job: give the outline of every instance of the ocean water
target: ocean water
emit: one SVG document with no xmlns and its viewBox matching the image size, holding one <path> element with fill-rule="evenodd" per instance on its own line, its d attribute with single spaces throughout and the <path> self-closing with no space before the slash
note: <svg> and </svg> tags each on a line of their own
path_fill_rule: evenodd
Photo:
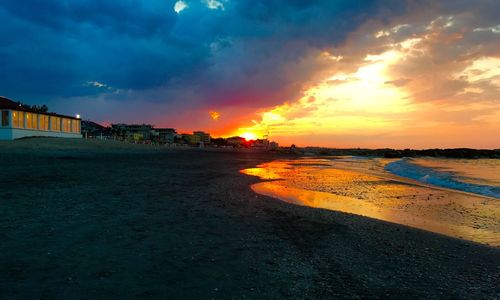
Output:
<svg viewBox="0 0 500 300">
<path fill-rule="evenodd" d="M 492 159 L 478 159 L 474 160 L 456 159 L 424 158 L 405 158 L 389 163 L 385 167 L 386 170 L 396 175 L 417 180 L 421 182 L 431 184 L 437 186 L 496 198 L 500 198 L 500 160 Z"/>
</svg>

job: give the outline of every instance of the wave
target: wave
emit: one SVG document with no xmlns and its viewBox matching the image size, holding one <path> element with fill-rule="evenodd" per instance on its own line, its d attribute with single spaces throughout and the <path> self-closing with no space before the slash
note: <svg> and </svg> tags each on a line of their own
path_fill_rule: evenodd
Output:
<svg viewBox="0 0 500 300">
<path fill-rule="evenodd" d="M 455 173 L 438 170 L 429 167 L 425 167 L 414 164 L 410 158 L 404 158 L 390 163 L 385 166 L 385 170 L 386 170 L 396 175 L 417 180 L 418 181 L 446 188 L 458 190 L 482 195 L 496 198 L 500 198 L 500 187 L 494 186 L 474 184 L 460 181 Z"/>
</svg>

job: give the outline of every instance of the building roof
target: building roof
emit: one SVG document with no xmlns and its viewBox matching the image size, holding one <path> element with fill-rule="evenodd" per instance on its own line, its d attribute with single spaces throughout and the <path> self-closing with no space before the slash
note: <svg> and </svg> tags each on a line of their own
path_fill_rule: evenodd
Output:
<svg viewBox="0 0 500 300">
<path fill-rule="evenodd" d="M 21 111 L 34 113 L 52 116 L 62 117 L 72 119 L 79 119 L 73 116 L 70 116 L 58 114 L 50 112 L 43 112 L 24 106 L 19 102 L 16 102 L 4 97 L 0 96 L 0 109 L 5 109 Z"/>
<path fill-rule="evenodd" d="M 153 125 L 147 124 L 126 124 L 121 123 L 117 124 L 111 124 L 112 129 L 113 128 L 132 129 L 152 129 L 153 127 Z"/>
<path fill-rule="evenodd" d="M 153 128 L 157 131 L 165 131 L 172 132 L 176 132 L 176 129 L 172 128 Z"/>
</svg>

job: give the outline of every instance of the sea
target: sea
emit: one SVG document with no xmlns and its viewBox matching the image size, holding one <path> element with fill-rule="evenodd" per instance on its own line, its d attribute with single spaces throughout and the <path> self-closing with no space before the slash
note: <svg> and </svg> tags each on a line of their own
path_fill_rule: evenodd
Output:
<svg viewBox="0 0 500 300">
<path fill-rule="evenodd" d="M 430 184 L 441 187 L 492 197 L 500 199 L 500 159 L 466 159 L 432 158 L 403 158 L 387 164 L 384 169 L 394 174 L 400 176 L 417 180 L 421 182 Z"/>
</svg>

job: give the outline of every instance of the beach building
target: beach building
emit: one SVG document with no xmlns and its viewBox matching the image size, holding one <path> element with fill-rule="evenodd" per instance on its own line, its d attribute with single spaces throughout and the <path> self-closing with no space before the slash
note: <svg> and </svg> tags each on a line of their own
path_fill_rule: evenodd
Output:
<svg viewBox="0 0 500 300">
<path fill-rule="evenodd" d="M 81 123 L 81 130 L 82 136 L 85 138 L 96 139 L 115 139 L 115 135 L 113 130 L 111 127 L 107 127 L 89 120 L 82 120 Z"/>
<path fill-rule="evenodd" d="M 173 128 L 156 128 L 154 129 L 158 136 L 158 141 L 161 143 L 166 143 L 171 144 L 175 142 L 175 138 L 177 135 L 177 133 L 175 129 Z"/>
<path fill-rule="evenodd" d="M 193 134 L 194 138 L 195 136 L 195 141 L 198 143 L 210 144 L 211 140 L 210 134 L 202 131 L 194 131 Z"/>
<path fill-rule="evenodd" d="M 202 131 L 194 131 L 193 134 L 181 134 L 181 138 L 182 142 L 187 144 L 194 145 L 204 146 L 205 145 L 210 144 L 211 138 L 209 133 L 206 133 Z"/>
<path fill-rule="evenodd" d="M 244 146 L 246 141 L 245 138 L 237 136 L 233 136 L 235 137 L 230 137 L 226 139 L 227 143 L 227 145 L 234 147 L 240 147 Z"/>
<path fill-rule="evenodd" d="M 27 137 L 50 137 L 73 138 L 81 138 L 81 122 L 80 118 L 47 112 L 41 109 L 34 108 L 0 96 L 0 140 L 12 140 Z"/>
<path fill-rule="evenodd" d="M 155 133 L 152 125 L 146 124 L 112 124 L 111 127 L 116 133 L 118 138 L 123 140 L 136 142 L 143 141 L 151 140 L 152 136 L 156 134 Z"/>
<path fill-rule="evenodd" d="M 179 142 L 182 144 L 192 144 L 194 143 L 194 139 L 192 135 L 191 134 L 183 133 L 181 135 L 180 133 L 180 138 Z"/>
<path fill-rule="evenodd" d="M 269 141 L 266 139 L 257 139 L 253 141 L 252 142 L 250 147 L 256 149 L 268 149 L 269 147 Z"/>
</svg>

